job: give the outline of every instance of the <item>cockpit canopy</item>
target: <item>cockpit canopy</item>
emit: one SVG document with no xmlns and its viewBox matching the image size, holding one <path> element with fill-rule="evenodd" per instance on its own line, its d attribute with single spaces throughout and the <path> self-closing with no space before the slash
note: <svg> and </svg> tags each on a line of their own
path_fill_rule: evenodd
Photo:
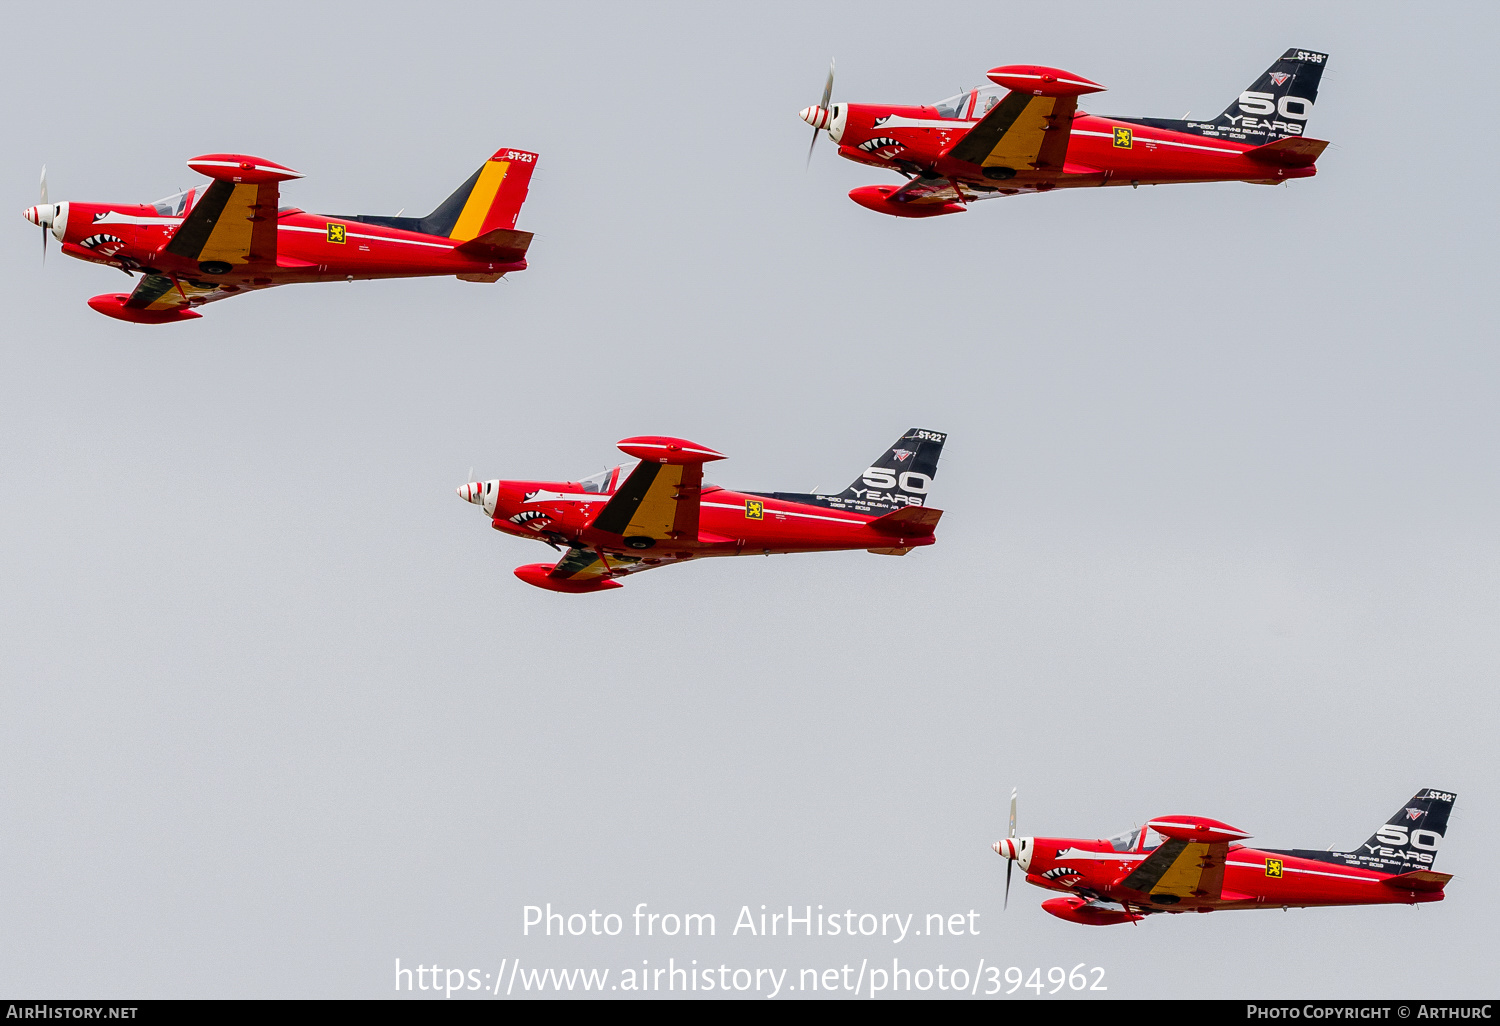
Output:
<svg viewBox="0 0 1500 1026">
<path fill-rule="evenodd" d="M 1009 90 L 999 86 L 987 86 L 964 92 L 933 104 L 941 119 L 977 120 L 983 117 L 998 103 Z"/>
<path fill-rule="evenodd" d="M 598 473 L 582 479 L 578 482 L 583 492 L 598 494 L 611 494 L 616 491 L 635 468 L 640 461 L 630 461 L 602 471 Z"/>
<path fill-rule="evenodd" d="M 639 461 L 631 461 L 582 479 L 578 483 L 583 492 L 597 494 L 612 494 L 619 488 L 639 464 Z M 715 490 L 719 487 L 706 481 L 701 485 L 704 492 Z"/>
<path fill-rule="evenodd" d="M 1162 839 L 1155 831 L 1145 827 L 1137 827 L 1112 836 L 1105 840 L 1115 852 L 1149 852 L 1160 846 Z"/>
<path fill-rule="evenodd" d="M 183 216 L 191 205 L 196 189 L 188 189 L 148 204 L 153 207 L 159 216 Z"/>
<path fill-rule="evenodd" d="M 583 492 L 604 494 L 612 491 L 616 483 L 616 478 L 621 467 L 614 467 L 582 479 L 579 483 Z"/>
</svg>

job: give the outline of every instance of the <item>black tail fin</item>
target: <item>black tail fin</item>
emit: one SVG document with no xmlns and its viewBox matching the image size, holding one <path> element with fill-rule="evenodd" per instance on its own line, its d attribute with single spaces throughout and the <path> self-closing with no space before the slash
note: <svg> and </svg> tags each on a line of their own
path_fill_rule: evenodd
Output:
<svg viewBox="0 0 1500 1026">
<path fill-rule="evenodd" d="M 1326 53 L 1293 48 L 1289 50 L 1218 116 L 1212 122 L 1195 123 L 1199 129 L 1210 128 L 1237 139 L 1242 135 L 1247 142 L 1269 142 L 1279 138 L 1302 135 L 1315 103 L 1321 77 L 1328 58 Z"/>
<path fill-rule="evenodd" d="M 891 447 L 887 449 L 847 488 L 836 494 L 764 493 L 779 499 L 859 512 L 881 514 L 906 506 L 923 506 L 936 473 L 938 461 L 946 438 L 944 433 L 914 428 L 908 431 Z"/>
<path fill-rule="evenodd" d="M 1456 795 L 1452 792 L 1424 788 L 1401 808 L 1370 838 L 1355 852 L 1365 861 L 1379 862 L 1381 871 L 1395 873 L 1431 868 L 1444 835 Z"/>
<path fill-rule="evenodd" d="M 912 428 L 887 449 L 837 497 L 850 501 L 859 501 L 892 509 L 909 505 L 922 506 L 936 473 L 938 462 L 946 436 L 942 433 Z"/>
</svg>

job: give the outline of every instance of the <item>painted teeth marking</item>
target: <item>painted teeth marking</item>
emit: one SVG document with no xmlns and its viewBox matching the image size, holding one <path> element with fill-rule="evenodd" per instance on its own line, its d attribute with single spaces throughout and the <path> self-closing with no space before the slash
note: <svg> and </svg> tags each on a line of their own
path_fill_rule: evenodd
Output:
<svg viewBox="0 0 1500 1026">
<path fill-rule="evenodd" d="M 888 147 L 900 148 L 901 144 L 897 140 L 887 137 L 876 137 L 859 144 L 858 149 L 867 153 L 873 153 L 875 150 Z"/>
<path fill-rule="evenodd" d="M 83 247 L 89 249 L 108 247 L 119 248 L 125 245 L 124 240 L 109 234 L 95 234 L 83 240 L 79 244 Z"/>
</svg>

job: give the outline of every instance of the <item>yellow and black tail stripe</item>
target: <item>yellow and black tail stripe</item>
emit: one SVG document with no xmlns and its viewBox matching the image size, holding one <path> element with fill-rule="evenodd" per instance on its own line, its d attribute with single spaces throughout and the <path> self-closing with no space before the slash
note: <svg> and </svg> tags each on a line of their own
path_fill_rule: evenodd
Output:
<svg viewBox="0 0 1500 1026">
<path fill-rule="evenodd" d="M 489 160 L 479 171 L 470 192 L 449 236 L 457 241 L 468 241 L 478 236 L 511 167 L 511 161 Z"/>
</svg>

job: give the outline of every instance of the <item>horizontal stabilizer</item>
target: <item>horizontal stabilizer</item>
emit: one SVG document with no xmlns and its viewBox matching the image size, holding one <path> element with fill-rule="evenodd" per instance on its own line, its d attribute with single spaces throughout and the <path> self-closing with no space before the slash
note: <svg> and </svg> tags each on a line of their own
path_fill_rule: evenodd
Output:
<svg viewBox="0 0 1500 1026">
<path fill-rule="evenodd" d="M 906 537 L 913 537 L 932 534 L 944 511 L 929 507 L 908 505 L 882 516 L 871 522 L 870 526 L 876 530 Z"/>
<path fill-rule="evenodd" d="M 1311 167 L 1329 144 L 1327 141 L 1303 137 L 1286 137 L 1264 145 L 1259 146 L 1245 152 L 1245 156 L 1261 162 L 1290 167 Z"/>
<path fill-rule="evenodd" d="M 457 247 L 457 251 L 466 255 L 498 262 L 514 262 L 524 259 L 533 237 L 533 233 L 503 228 L 496 228 L 478 237 L 463 243 Z"/>
<path fill-rule="evenodd" d="M 1396 889 L 1414 891 L 1441 891 L 1452 878 L 1452 874 L 1440 873 L 1428 870 L 1418 870 L 1383 879 L 1382 883 Z"/>
</svg>

